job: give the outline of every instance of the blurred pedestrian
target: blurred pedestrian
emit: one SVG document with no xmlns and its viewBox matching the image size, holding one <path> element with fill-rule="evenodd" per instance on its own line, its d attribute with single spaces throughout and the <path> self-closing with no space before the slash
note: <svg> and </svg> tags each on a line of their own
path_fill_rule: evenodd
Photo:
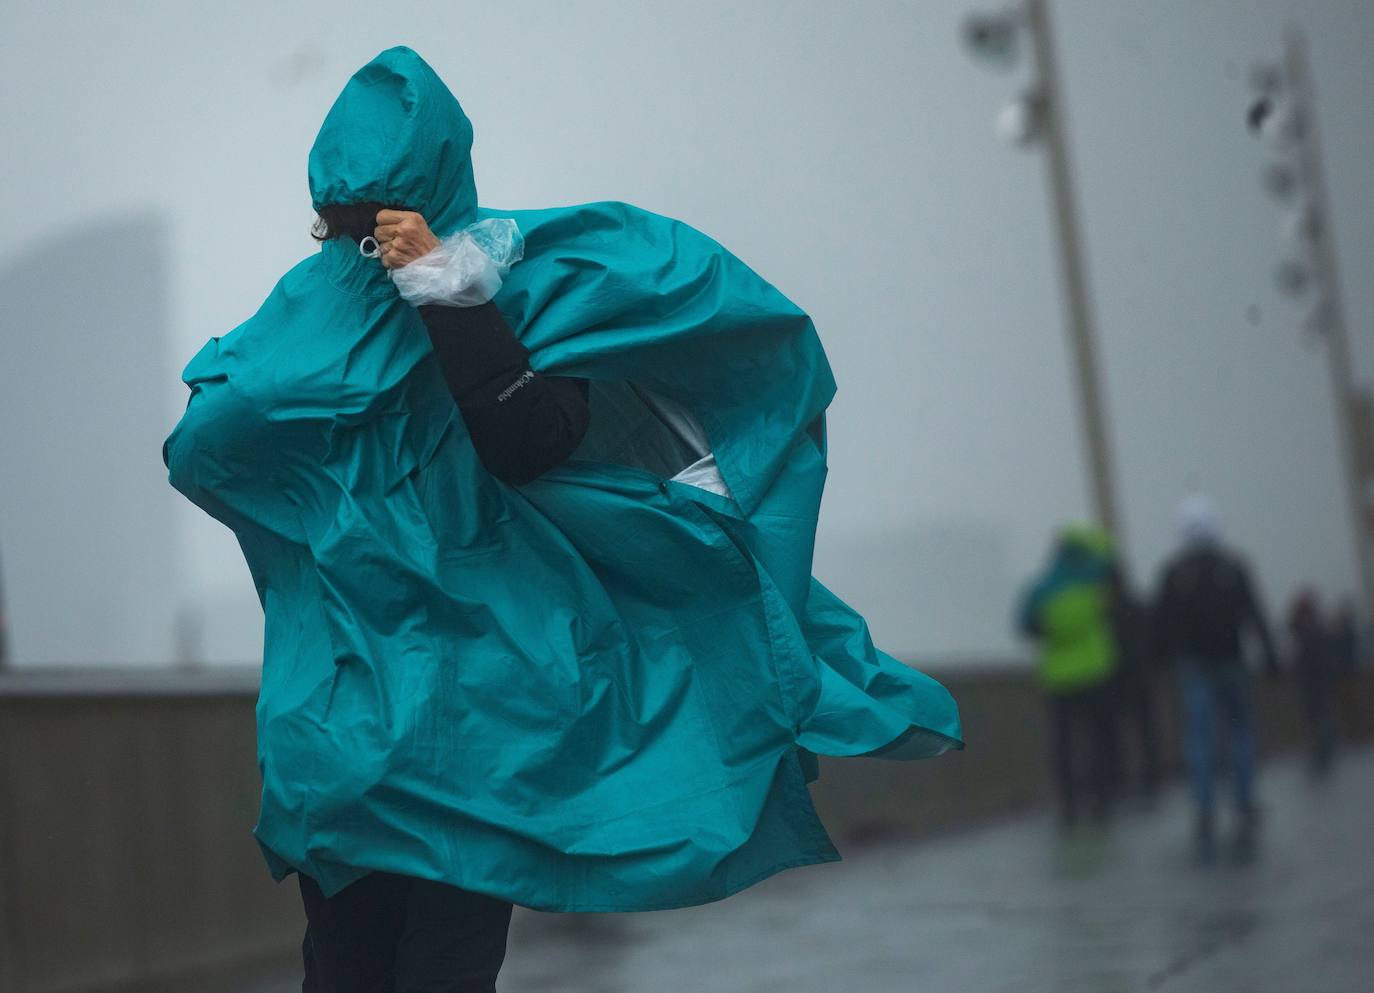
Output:
<svg viewBox="0 0 1374 993">
<path fill-rule="evenodd" d="M 1321 775 L 1329 770 L 1335 751 L 1336 739 L 1333 700 L 1336 671 L 1333 634 L 1324 618 L 1316 591 L 1309 587 L 1301 590 L 1292 602 L 1288 616 L 1288 626 L 1293 648 L 1293 665 L 1311 744 L 1311 767 L 1314 774 Z"/>
<path fill-rule="evenodd" d="M 1196 845 L 1203 862 L 1215 859 L 1215 747 L 1219 717 L 1228 735 L 1234 807 L 1236 852 L 1243 859 L 1253 854 L 1258 823 L 1254 792 L 1256 737 L 1251 681 L 1242 650 L 1244 635 L 1251 632 L 1260 642 L 1267 672 L 1279 671 L 1273 643 L 1248 570 L 1238 555 L 1222 545 L 1218 518 L 1208 498 L 1199 494 L 1186 498 L 1178 508 L 1182 547 L 1165 567 L 1156 598 L 1154 624 L 1159 651 L 1175 668 L 1185 713 L 1186 757 L 1196 804 Z"/>
<path fill-rule="evenodd" d="M 1038 642 L 1040 651 L 1038 674 L 1049 704 L 1051 761 L 1061 824 L 1068 827 L 1078 819 L 1085 801 L 1095 819 L 1107 817 L 1114 795 L 1114 774 L 1117 768 L 1116 720 L 1112 682 L 1119 656 L 1113 624 L 1117 580 L 1108 536 L 1102 529 L 1089 525 L 1072 525 L 1058 534 L 1049 562 L 1023 598 L 1019 615 L 1020 632 Z"/>
</svg>

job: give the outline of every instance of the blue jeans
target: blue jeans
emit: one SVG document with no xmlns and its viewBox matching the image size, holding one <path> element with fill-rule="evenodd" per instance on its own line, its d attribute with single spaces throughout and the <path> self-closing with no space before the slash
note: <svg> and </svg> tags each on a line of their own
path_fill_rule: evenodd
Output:
<svg viewBox="0 0 1374 993">
<path fill-rule="evenodd" d="M 1229 741 L 1229 756 L 1235 807 L 1242 814 L 1252 811 L 1254 803 L 1255 731 L 1250 675 L 1240 659 L 1206 659 L 1185 656 L 1178 661 L 1178 673 L 1185 714 L 1187 760 L 1194 796 L 1200 813 L 1208 817 L 1214 809 L 1214 782 L 1216 766 L 1217 721 L 1221 720 Z"/>
</svg>

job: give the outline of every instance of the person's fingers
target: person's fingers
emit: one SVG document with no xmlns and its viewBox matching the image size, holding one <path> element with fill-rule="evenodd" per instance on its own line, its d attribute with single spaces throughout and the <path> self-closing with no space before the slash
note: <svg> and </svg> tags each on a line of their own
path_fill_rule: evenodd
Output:
<svg viewBox="0 0 1374 993">
<path fill-rule="evenodd" d="M 389 210 L 379 211 L 373 236 L 378 243 L 383 264 L 387 268 L 399 268 L 425 255 L 440 243 L 430 230 L 422 215 L 417 212 Z"/>
</svg>

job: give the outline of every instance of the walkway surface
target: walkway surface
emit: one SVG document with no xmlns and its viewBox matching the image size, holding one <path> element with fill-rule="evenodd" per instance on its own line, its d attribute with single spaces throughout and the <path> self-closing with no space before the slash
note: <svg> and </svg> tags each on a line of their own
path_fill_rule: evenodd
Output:
<svg viewBox="0 0 1374 993">
<path fill-rule="evenodd" d="M 1059 833 L 1046 817 L 1036 816 L 933 841 L 871 848 L 850 854 L 843 863 L 791 871 L 719 904 L 687 910 L 634 915 L 550 915 L 517 911 L 501 993 L 1122 993 L 1356 993 L 1374 987 L 1374 750 L 1346 754 L 1326 781 L 1312 781 L 1296 759 L 1269 764 L 1260 783 L 1265 816 L 1259 859 L 1247 866 L 1225 859 L 1210 867 L 1194 865 L 1189 848 L 1190 812 L 1181 789 L 1170 792 L 1152 809 L 1126 812 L 1108 828 Z M 286 981 L 255 987 L 250 993 L 286 993 L 299 985 Z"/>
</svg>

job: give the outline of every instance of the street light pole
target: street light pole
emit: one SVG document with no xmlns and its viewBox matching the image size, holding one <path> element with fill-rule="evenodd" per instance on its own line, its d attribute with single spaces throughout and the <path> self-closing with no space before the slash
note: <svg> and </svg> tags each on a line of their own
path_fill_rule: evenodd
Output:
<svg viewBox="0 0 1374 993">
<path fill-rule="evenodd" d="M 1042 140 L 1046 146 L 1051 216 L 1055 230 L 1080 429 L 1085 450 L 1092 509 L 1098 523 L 1120 544 L 1122 538 L 1113 476 L 1110 447 L 1076 208 L 1062 100 L 1059 90 L 1047 0 L 1022 0 L 998 12 L 971 15 L 965 21 L 964 38 L 973 56 L 993 68 L 1007 70 L 1017 63 L 1019 40 L 1029 35 L 1033 75 L 1031 89 L 1001 111 L 997 128 L 1006 139 L 1024 147 Z"/>
<path fill-rule="evenodd" d="M 1307 226 L 1312 281 L 1321 293 L 1315 316 L 1315 330 L 1324 337 L 1331 377 L 1351 525 L 1355 532 L 1355 547 L 1366 609 L 1374 605 L 1374 561 L 1371 557 L 1371 533 L 1366 523 L 1365 470 L 1366 453 L 1361 453 L 1354 420 L 1363 413 L 1353 380 L 1349 342 L 1332 234 L 1331 215 L 1316 123 L 1315 101 L 1304 36 L 1296 27 L 1290 27 L 1285 37 L 1285 84 L 1290 89 L 1299 128 L 1296 149 L 1298 173 L 1315 221 Z"/>
<path fill-rule="evenodd" d="M 1085 442 L 1093 508 L 1099 523 L 1120 543 L 1121 539 L 1106 417 L 1103 404 L 1097 355 L 1081 247 L 1062 103 L 1058 85 L 1051 29 L 1045 0 L 1025 0 L 1024 11 L 1033 49 L 1038 86 L 1040 125 L 1047 152 L 1051 209 L 1057 235 L 1061 280 L 1067 316 L 1069 342 L 1074 364 L 1080 420 Z"/>
</svg>

